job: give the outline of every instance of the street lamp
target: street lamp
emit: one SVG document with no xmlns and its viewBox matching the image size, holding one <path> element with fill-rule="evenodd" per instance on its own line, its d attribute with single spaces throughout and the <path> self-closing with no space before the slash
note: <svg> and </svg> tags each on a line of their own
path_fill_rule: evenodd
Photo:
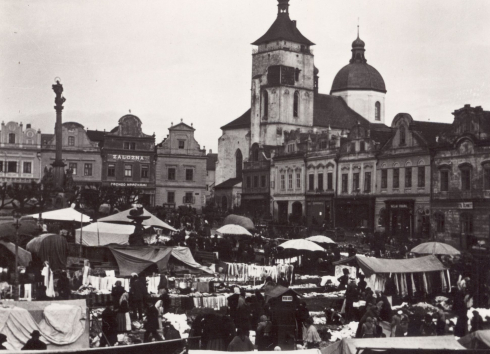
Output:
<svg viewBox="0 0 490 354">
<path fill-rule="evenodd" d="M 14 285 L 13 289 L 14 293 L 14 300 L 17 301 L 19 300 L 19 283 L 18 262 L 18 252 L 19 234 L 19 230 L 20 224 L 19 222 L 21 217 L 21 213 L 16 210 L 14 210 L 12 214 L 15 221 L 15 225 L 14 223 L 15 229 L 15 252 Z"/>
</svg>

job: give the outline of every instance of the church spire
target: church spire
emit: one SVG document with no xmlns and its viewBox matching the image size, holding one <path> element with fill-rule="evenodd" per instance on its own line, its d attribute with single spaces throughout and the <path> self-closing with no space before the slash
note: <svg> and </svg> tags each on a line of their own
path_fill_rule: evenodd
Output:
<svg viewBox="0 0 490 354">
<path fill-rule="evenodd" d="M 366 63 L 367 61 L 364 56 L 365 48 L 364 50 L 365 45 L 364 41 L 361 40 L 359 36 L 359 21 L 358 19 L 357 32 L 357 38 L 352 44 L 352 59 L 351 57 L 350 63 Z"/>
<path fill-rule="evenodd" d="M 278 14 L 288 14 L 289 4 L 289 0 L 278 0 Z"/>
</svg>

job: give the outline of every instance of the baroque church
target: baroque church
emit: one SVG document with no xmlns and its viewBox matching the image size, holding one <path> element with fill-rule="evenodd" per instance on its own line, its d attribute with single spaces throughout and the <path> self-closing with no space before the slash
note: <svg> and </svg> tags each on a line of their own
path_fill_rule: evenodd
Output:
<svg viewBox="0 0 490 354">
<path fill-rule="evenodd" d="M 352 55 L 349 63 L 340 70 L 335 77 L 330 90 L 330 94 L 319 93 L 319 71 L 315 66 L 312 48 L 315 44 L 301 33 L 295 20 L 291 20 L 289 12 L 289 0 L 278 0 L 278 11 L 276 20 L 263 36 L 251 44 L 255 46 L 253 50 L 251 84 L 251 107 L 240 117 L 221 127 L 222 133 L 218 143 L 218 161 L 216 165 L 216 188 L 241 188 L 242 166 L 253 159 L 252 151 L 269 151 L 276 147 L 283 146 L 285 134 L 294 131 L 317 133 L 329 131 L 333 135 L 345 136 L 354 125 L 361 125 L 372 130 L 385 129 L 385 102 L 386 88 L 383 78 L 375 68 L 368 64 L 365 55 L 365 44 L 358 36 L 352 44 Z"/>
</svg>

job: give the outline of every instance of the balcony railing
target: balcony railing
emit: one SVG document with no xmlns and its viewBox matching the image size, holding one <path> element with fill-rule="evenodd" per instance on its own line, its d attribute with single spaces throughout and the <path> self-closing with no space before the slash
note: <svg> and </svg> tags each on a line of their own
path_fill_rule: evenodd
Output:
<svg viewBox="0 0 490 354">
<path fill-rule="evenodd" d="M 270 162 L 268 161 L 250 161 L 244 163 L 244 170 L 260 170 L 269 169 L 270 165 Z"/>
</svg>

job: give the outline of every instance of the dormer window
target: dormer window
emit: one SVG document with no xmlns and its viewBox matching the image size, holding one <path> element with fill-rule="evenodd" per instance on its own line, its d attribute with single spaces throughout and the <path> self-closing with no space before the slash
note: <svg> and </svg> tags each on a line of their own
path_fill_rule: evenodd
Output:
<svg viewBox="0 0 490 354">
<path fill-rule="evenodd" d="M 288 144 L 287 147 L 287 152 L 290 153 L 294 152 L 295 150 L 295 145 L 293 142 L 292 144 Z"/>
<path fill-rule="evenodd" d="M 178 140 L 178 148 L 181 149 L 185 149 L 185 140 Z"/>
<path fill-rule="evenodd" d="M 15 144 L 16 140 L 15 134 L 14 133 L 10 133 L 8 136 L 9 140 L 8 139 L 9 143 L 10 144 Z"/>
<path fill-rule="evenodd" d="M 406 145 L 406 134 L 405 127 L 403 126 L 401 126 L 399 132 L 400 136 L 399 145 L 402 146 Z"/>
<path fill-rule="evenodd" d="M 366 142 L 362 141 L 360 143 L 360 151 L 363 152 L 365 151 L 365 143 Z"/>
</svg>

